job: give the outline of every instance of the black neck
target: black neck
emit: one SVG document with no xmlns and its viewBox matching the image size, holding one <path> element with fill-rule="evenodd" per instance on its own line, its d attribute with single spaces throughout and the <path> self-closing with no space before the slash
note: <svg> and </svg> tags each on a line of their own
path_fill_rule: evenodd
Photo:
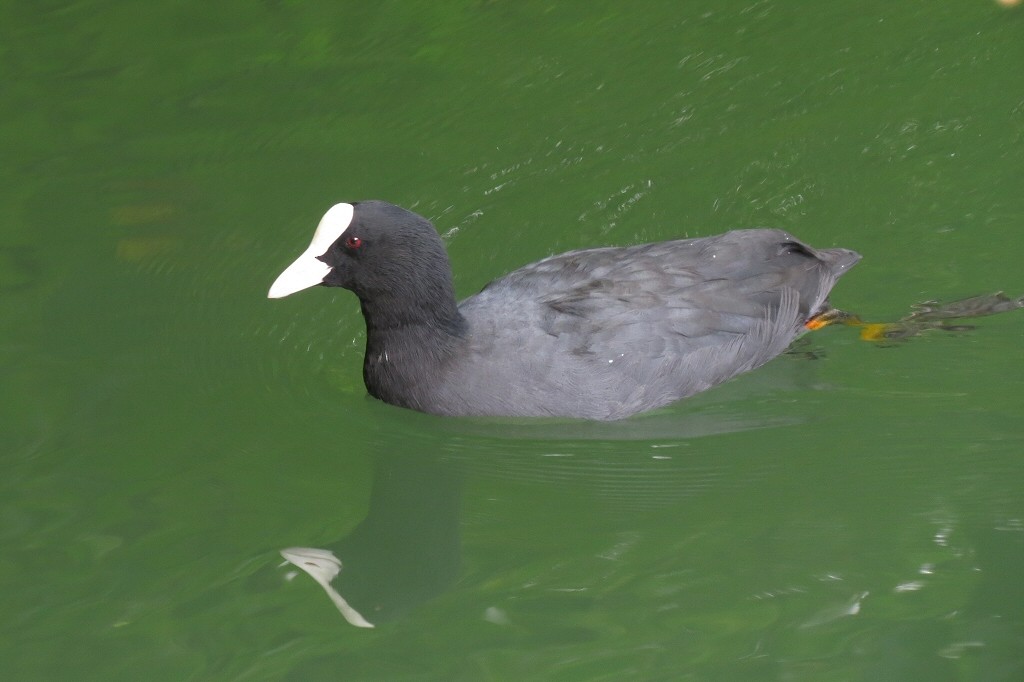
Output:
<svg viewBox="0 0 1024 682">
<path fill-rule="evenodd" d="M 378 305 L 369 306 L 363 301 L 362 306 L 367 328 L 366 349 L 364 359 L 364 382 L 370 394 L 388 403 L 422 409 L 424 402 L 442 381 L 446 369 L 465 342 L 467 325 L 452 299 L 451 306 L 442 308 L 423 306 L 383 309 Z"/>
<path fill-rule="evenodd" d="M 449 286 L 436 288 L 432 291 L 423 287 L 409 291 L 395 290 L 384 292 L 377 292 L 369 299 L 360 297 L 361 310 L 366 323 L 368 334 L 393 330 L 413 329 L 423 327 L 449 330 L 458 334 L 465 325 Z"/>
</svg>

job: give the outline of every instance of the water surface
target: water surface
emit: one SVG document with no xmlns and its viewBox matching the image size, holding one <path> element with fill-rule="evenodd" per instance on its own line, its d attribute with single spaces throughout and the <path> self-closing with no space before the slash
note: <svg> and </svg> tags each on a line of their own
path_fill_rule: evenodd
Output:
<svg viewBox="0 0 1024 682">
<path fill-rule="evenodd" d="M 1023 293 L 1024 13 L 988 2 L 809 4 L 792 0 L 709 3 L 435 2 L 431 3 L 20 3 L 2 10 L 0 128 L 0 440 L 3 625 L 0 677 L 23 680 L 626 680 L 1017 680 L 1024 676 L 1024 526 L 1022 314 L 977 319 L 974 331 L 926 333 L 902 343 L 865 343 L 853 328 L 828 328 L 764 368 L 690 401 L 617 424 L 437 419 L 369 400 L 361 384 L 362 322 L 349 292 L 313 290 L 279 302 L 264 299 L 271 280 L 305 244 L 324 209 L 338 201 L 380 197 L 421 212 L 446 235 L 461 295 L 520 265 L 569 248 L 712 234 L 733 227 L 776 225 L 817 246 L 845 245 L 865 255 L 834 293 L 833 303 L 873 321 L 894 321 L 916 302 L 994 292 Z M 287 547 L 330 548 L 345 565 L 334 586 L 375 628 L 353 628 L 311 578 L 279 564 Z"/>
</svg>

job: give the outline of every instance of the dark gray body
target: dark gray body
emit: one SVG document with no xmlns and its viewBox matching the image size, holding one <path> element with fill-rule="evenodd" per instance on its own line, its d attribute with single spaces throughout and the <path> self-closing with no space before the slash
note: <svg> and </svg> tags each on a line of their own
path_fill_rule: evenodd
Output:
<svg viewBox="0 0 1024 682">
<path fill-rule="evenodd" d="M 629 247 L 580 250 L 551 257 L 503 276 L 446 313 L 432 314 L 450 296 L 450 273 L 436 282 L 421 276 L 436 254 L 421 263 L 419 249 L 408 257 L 409 277 L 388 272 L 396 291 L 364 286 L 365 272 L 337 282 L 360 295 L 368 331 L 364 376 L 369 393 L 388 402 L 435 414 L 581 417 L 601 420 L 618 419 L 690 396 L 757 367 L 784 351 L 804 330 L 806 320 L 827 308 L 827 297 L 837 278 L 860 259 L 857 253 L 843 249 L 814 250 L 779 229 L 738 230 L 714 237 L 673 241 Z M 399 298 L 411 306 L 400 315 L 393 314 Z M 330 251 L 320 259 L 334 265 Z M 435 296 L 431 289 L 449 287 Z"/>
</svg>

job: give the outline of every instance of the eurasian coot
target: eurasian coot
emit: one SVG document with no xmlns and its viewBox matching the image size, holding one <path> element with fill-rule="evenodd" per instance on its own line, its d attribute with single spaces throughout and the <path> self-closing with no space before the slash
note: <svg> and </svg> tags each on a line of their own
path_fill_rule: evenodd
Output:
<svg viewBox="0 0 1024 682">
<path fill-rule="evenodd" d="M 367 329 L 363 379 L 370 394 L 388 403 L 442 415 L 559 416 L 605 420 L 620 419 L 697 393 L 773 359 L 804 331 L 806 322 L 828 311 L 827 297 L 837 278 L 860 259 L 859 253 L 844 249 L 814 249 L 777 229 L 746 229 L 710 237 L 566 252 L 530 264 L 488 284 L 482 291 L 457 304 L 449 261 L 441 238 L 429 220 L 385 201 L 336 204 L 324 215 L 308 249 L 275 280 L 268 297 L 278 298 L 318 284 L 348 288 L 358 296 Z"/>
</svg>

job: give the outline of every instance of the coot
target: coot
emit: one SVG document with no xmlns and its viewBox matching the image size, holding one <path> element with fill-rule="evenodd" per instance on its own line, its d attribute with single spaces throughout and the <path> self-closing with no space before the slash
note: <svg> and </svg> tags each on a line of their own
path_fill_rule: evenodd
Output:
<svg viewBox="0 0 1024 682">
<path fill-rule="evenodd" d="M 273 282 L 268 297 L 279 298 L 317 284 L 348 288 L 358 295 L 367 330 L 363 375 L 368 393 L 391 404 L 442 415 L 551 416 L 613 420 L 664 405 L 712 387 L 775 357 L 806 329 L 805 325 L 828 311 L 827 297 L 837 278 L 860 259 L 859 253 L 844 249 L 813 249 L 780 229 L 745 229 L 710 237 L 572 251 L 544 259 L 499 278 L 460 303 L 456 302 L 448 257 L 438 233 L 427 219 L 385 201 L 336 204 L 324 215 L 307 250 Z"/>
</svg>

